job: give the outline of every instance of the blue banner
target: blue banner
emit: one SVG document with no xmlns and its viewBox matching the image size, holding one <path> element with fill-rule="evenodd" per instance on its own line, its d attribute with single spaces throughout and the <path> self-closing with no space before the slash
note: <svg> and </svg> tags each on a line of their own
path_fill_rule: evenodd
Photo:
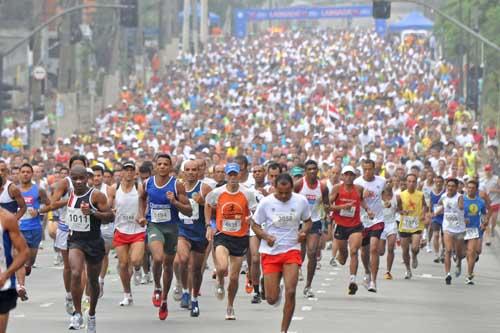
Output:
<svg viewBox="0 0 500 333">
<path fill-rule="evenodd" d="M 301 20 L 350 18 L 359 17 L 372 17 L 372 6 L 343 6 L 341 7 L 314 7 L 288 8 L 266 9 L 239 9 L 235 10 L 233 18 L 234 20 L 234 35 L 237 37 L 242 38 L 246 36 L 248 22 L 257 21 L 280 20 Z"/>
</svg>

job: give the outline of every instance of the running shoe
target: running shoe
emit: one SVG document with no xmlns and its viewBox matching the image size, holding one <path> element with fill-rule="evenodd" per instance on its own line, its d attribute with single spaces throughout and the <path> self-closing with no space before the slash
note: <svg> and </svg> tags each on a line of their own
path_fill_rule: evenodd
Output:
<svg viewBox="0 0 500 333">
<path fill-rule="evenodd" d="M 181 297 L 180 305 L 182 309 L 183 308 L 187 309 L 189 307 L 190 301 L 190 294 L 188 293 L 183 293 Z"/>
<path fill-rule="evenodd" d="M 216 288 L 216 292 L 215 294 L 217 299 L 221 301 L 224 299 L 225 295 L 225 291 L 223 286 L 217 286 Z"/>
<path fill-rule="evenodd" d="M 182 299 L 182 291 L 181 287 L 182 286 L 176 285 L 174 289 L 173 296 L 174 300 L 178 302 Z"/>
<path fill-rule="evenodd" d="M 143 275 L 141 280 L 140 283 L 144 285 L 145 284 L 149 284 L 151 281 L 151 273 L 149 272 Z"/>
<path fill-rule="evenodd" d="M 303 291 L 304 296 L 307 298 L 314 298 L 315 296 L 313 292 L 311 287 L 305 287 Z"/>
<path fill-rule="evenodd" d="M 254 291 L 251 302 L 253 304 L 257 304 L 261 303 L 262 299 L 261 300 L 261 295 L 259 293 L 255 293 Z"/>
<path fill-rule="evenodd" d="M 451 274 L 448 273 L 445 279 L 446 286 L 447 285 L 451 285 L 452 278 Z"/>
<path fill-rule="evenodd" d="M 462 271 L 461 265 L 456 265 L 455 275 L 457 279 L 461 274 L 461 270 Z"/>
<path fill-rule="evenodd" d="M 369 293 L 370 292 L 376 293 L 377 291 L 376 285 L 374 281 L 370 281 L 368 289 Z"/>
<path fill-rule="evenodd" d="M 331 262 L 329 262 L 332 267 L 338 267 L 338 264 L 335 257 L 332 257 L 330 261 Z"/>
<path fill-rule="evenodd" d="M 132 297 L 125 296 L 124 299 L 118 304 L 122 307 L 124 307 L 133 305 L 133 301 Z"/>
<path fill-rule="evenodd" d="M 249 279 L 247 273 L 246 279 L 245 290 L 247 294 L 248 294 L 252 293 L 253 289 L 253 287 L 252 283 Z"/>
<path fill-rule="evenodd" d="M 65 308 L 68 315 L 72 315 L 74 312 L 75 311 L 73 302 L 72 297 L 65 296 Z"/>
<path fill-rule="evenodd" d="M 88 315 L 88 312 L 87 315 L 87 325 L 86 323 L 87 329 L 87 333 L 96 333 L 96 319 L 95 315 L 93 316 Z"/>
<path fill-rule="evenodd" d="M 358 289 L 358 287 L 356 283 L 354 282 L 350 282 L 348 288 L 348 294 L 351 295 L 355 295 Z"/>
<path fill-rule="evenodd" d="M 22 301 L 27 301 L 29 299 L 27 293 L 27 292 L 24 286 L 22 285 L 18 285 L 17 284 L 16 289 L 18 296 L 21 300 Z"/>
<path fill-rule="evenodd" d="M 415 256 L 413 257 L 412 258 L 412 268 L 415 269 L 418 267 L 418 260 L 416 256 Z"/>
<path fill-rule="evenodd" d="M 390 272 L 386 272 L 384 275 L 384 279 L 387 280 L 393 280 L 393 277 L 391 273 Z"/>
<path fill-rule="evenodd" d="M 371 278 L 369 274 L 365 274 L 363 278 L 363 286 L 368 290 L 370 282 L 371 282 Z"/>
<path fill-rule="evenodd" d="M 226 311 L 225 320 L 236 320 L 235 311 L 234 313 L 234 308 L 232 307 L 228 307 Z"/>
<path fill-rule="evenodd" d="M 155 289 L 153 293 L 152 300 L 153 305 L 156 307 L 160 307 L 161 303 L 161 297 L 162 291 L 159 289 Z"/>
<path fill-rule="evenodd" d="M 407 270 L 405 273 L 404 279 L 409 280 L 412 278 L 412 274 L 411 270 Z"/>
<path fill-rule="evenodd" d="M 473 279 L 473 275 L 470 276 L 469 276 L 465 279 L 465 283 L 468 285 L 474 285 Z"/>
<path fill-rule="evenodd" d="M 191 301 L 191 309 L 190 316 L 193 317 L 198 317 L 200 312 L 199 309 L 198 301 Z"/>
<path fill-rule="evenodd" d="M 104 289 L 104 281 L 99 281 L 99 294 L 98 298 L 102 298 L 103 297 Z"/>
<path fill-rule="evenodd" d="M 139 286 L 142 282 L 142 274 L 141 270 L 135 270 L 133 276 L 134 284 L 135 286 Z"/>
<path fill-rule="evenodd" d="M 72 317 L 71 315 L 70 323 L 68 329 L 71 330 L 78 330 L 82 328 L 83 328 L 83 318 L 81 314 L 77 313 L 73 313 Z"/>
<path fill-rule="evenodd" d="M 165 320 L 168 316 L 168 310 L 166 301 L 163 301 L 159 309 L 159 313 L 158 315 L 160 320 Z"/>
</svg>

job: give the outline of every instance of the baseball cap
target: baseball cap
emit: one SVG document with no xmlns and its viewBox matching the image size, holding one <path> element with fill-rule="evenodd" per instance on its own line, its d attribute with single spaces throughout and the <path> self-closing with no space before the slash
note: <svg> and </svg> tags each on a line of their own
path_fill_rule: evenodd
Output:
<svg viewBox="0 0 500 333">
<path fill-rule="evenodd" d="M 135 169 L 136 167 L 135 162 L 130 160 L 131 161 L 128 161 L 124 162 L 122 167 L 125 168 L 129 167 Z"/>
<path fill-rule="evenodd" d="M 486 166 L 485 164 L 484 171 L 492 171 L 492 165 L 491 164 L 487 164 Z"/>
<path fill-rule="evenodd" d="M 342 168 L 342 174 L 344 174 L 350 172 L 354 174 L 356 174 L 356 172 L 354 168 L 352 166 L 348 165 Z"/>
<path fill-rule="evenodd" d="M 304 173 L 304 169 L 298 166 L 294 166 L 291 170 L 290 174 L 294 177 L 298 176 L 302 176 Z"/>
<path fill-rule="evenodd" d="M 471 148 L 472 146 L 473 145 L 469 142 L 470 143 L 466 143 L 465 146 L 467 148 Z"/>
<path fill-rule="evenodd" d="M 229 173 L 234 172 L 239 173 L 240 172 L 240 168 L 239 164 L 235 163 L 228 163 L 227 165 L 226 163 L 225 170 L 224 168 L 226 174 L 231 174 Z"/>
</svg>

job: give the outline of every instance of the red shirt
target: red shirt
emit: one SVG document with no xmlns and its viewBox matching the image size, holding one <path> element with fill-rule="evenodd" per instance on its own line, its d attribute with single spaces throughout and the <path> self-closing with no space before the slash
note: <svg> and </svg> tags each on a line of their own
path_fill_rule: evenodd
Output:
<svg viewBox="0 0 500 333">
<path fill-rule="evenodd" d="M 347 191 L 344 184 L 342 184 L 339 189 L 339 192 L 335 201 L 335 206 L 351 203 L 354 205 L 350 210 L 348 209 L 339 210 L 334 210 L 333 217 L 336 224 L 345 227 L 358 227 L 361 223 L 360 217 L 361 201 L 361 197 L 357 188 L 353 184 L 353 188 L 349 191 Z"/>
</svg>

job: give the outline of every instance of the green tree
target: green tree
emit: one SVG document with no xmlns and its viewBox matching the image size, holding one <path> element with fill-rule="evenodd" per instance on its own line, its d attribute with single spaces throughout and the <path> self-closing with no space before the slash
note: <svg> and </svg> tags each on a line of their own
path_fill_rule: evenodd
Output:
<svg viewBox="0 0 500 333">
<path fill-rule="evenodd" d="M 472 28 L 496 44 L 500 46 L 500 7 L 497 0 L 449 0 L 443 8 L 446 13 L 456 18 L 460 17 L 459 13 L 460 3 L 461 2 L 463 23 Z M 500 56 L 498 52 L 485 44 L 484 49 L 484 58 L 485 68 L 483 78 L 483 91 L 481 97 L 481 112 L 484 124 L 490 121 L 497 121 L 498 114 L 500 110 Z M 457 64 L 459 57 L 463 56 L 463 52 L 467 53 L 470 64 L 481 64 L 480 42 L 453 24 L 439 17 L 435 28 L 443 43 L 444 52 L 447 58 Z M 459 47 L 460 41 L 462 41 L 463 48 Z"/>
</svg>

